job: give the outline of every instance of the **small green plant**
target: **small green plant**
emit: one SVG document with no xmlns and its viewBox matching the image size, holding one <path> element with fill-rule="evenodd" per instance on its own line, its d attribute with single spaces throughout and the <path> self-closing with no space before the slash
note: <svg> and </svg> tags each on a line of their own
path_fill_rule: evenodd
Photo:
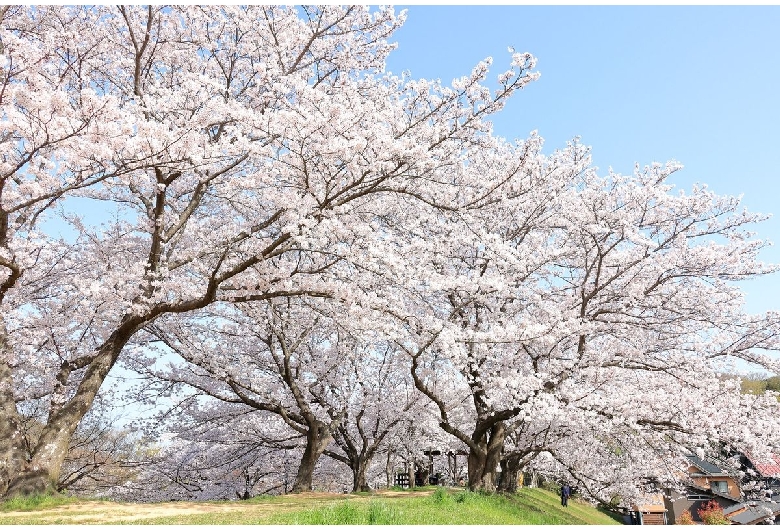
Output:
<svg viewBox="0 0 780 530">
<path fill-rule="evenodd" d="M 432 496 L 432 501 L 436 504 L 441 504 L 447 501 L 449 497 L 445 488 L 440 487 L 435 490 Z"/>
<path fill-rule="evenodd" d="M 318 525 L 327 524 L 355 524 L 354 507 L 347 502 L 334 504 L 315 510 L 307 510 L 296 515 L 294 519 L 294 524 Z"/>
<path fill-rule="evenodd" d="M 5 501 L 0 504 L 0 511 L 4 512 L 19 511 L 30 511 L 39 509 L 59 506 L 71 503 L 74 499 L 66 496 L 57 494 L 46 493 L 26 496 L 15 497 Z"/>
<path fill-rule="evenodd" d="M 240 500 L 240 502 L 249 504 L 254 503 L 262 503 L 273 502 L 278 500 L 283 497 L 279 495 L 262 494 L 254 496 L 247 499 Z M 236 502 L 231 500 L 232 501 L 224 501 L 227 502 Z"/>
<path fill-rule="evenodd" d="M 372 525 L 383 524 L 404 524 L 396 509 L 384 503 L 375 501 L 371 501 L 369 505 L 368 514 L 368 519 L 367 523 Z"/>
<path fill-rule="evenodd" d="M 336 505 L 336 506 L 332 513 L 333 521 L 329 521 L 325 524 L 341 524 L 342 520 L 346 524 L 359 524 L 360 518 L 359 508 L 349 501 Z"/>
</svg>

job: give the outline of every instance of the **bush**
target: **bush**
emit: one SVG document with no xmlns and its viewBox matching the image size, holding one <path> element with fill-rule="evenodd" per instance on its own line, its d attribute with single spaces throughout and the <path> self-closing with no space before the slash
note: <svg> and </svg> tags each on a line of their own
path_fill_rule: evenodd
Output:
<svg viewBox="0 0 780 530">
<path fill-rule="evenodd" d="M 773 391 L 780 392 L 780 376 L 774 376 L 766 379 L 766 389 Z"/>
<path fill-rule="evenodd" d="M 708 525 L 726 525 L 731 524 L 730 520 L 725 516 L 721 507 L 715 500 L 710 500 L 700 509 L 696 511 L 703 522 Z"/>
<path fill-rule="evenodd" d="M 432 502 L 436 504 L 440 504 L 446 501 L 448 497 L 447 491 L 443 488 L 439 486 L 434 492 L 432 496 Z"/>
<path fill-rule="evenodd" d="M 474 495 L 474 493 L 467 490 L 458 492 L 454 495 L 454 499 L 456 503 L 463 503 L 467 501 L 471 495 Z"/>
</svg>

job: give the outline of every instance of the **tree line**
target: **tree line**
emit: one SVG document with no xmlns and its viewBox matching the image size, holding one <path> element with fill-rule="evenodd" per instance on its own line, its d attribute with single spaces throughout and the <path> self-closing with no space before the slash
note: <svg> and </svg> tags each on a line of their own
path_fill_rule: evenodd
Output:
<svg viewBox="0 0 780 530">
<path fill-rule="evenodd" d="M 537 469 L 576 481 L 592 499 L 638 495 L 649 480 L 674 481 L 688 451 L 716 442 L 752 452 L 771 450 L 778 438 L 778 403 L 771 391 L 744 395 L 737 381 L 719 376 L 738 362 L 777 374 L 778 313 L 746 314 L 737 282 L 776 271 L 757 257 L 768 242 L 756 238 L 749 228 L 766 217 L 743 210 L 738 198 L 717 195 L 702 185 L 678 192 L 670 182 L 677 163 L 647 165 L 628 175 L 596 172 L 588 148 L 575 139 L 549 154 L 537 134 L 510 143 L 492 133 L 490 118 L 537 75 L 532 54 L 510 52 L 508 70 L 492 78 L 490 58 L 450 84 L 385 72 L 393 34 L 405 17 L 386 7 L 158 7 L 37 6 L 0 9 L 0 308 L 0 495 L 37 493 L 62 482 L 64 466 L 97 400 L 110 410 L 118 404 L 105 379 L 122 367 L 139 375 L 128 399 L 155 407 L 159 415 L 148 427 L 174 449 L 179 463 L 165 468 L 171 482 L 190 487 L 181 471 L 234 465 L 251 495 L 263 477 L 279 475 L 279 454 L 295 454 L 290 490 L 308 491 L 324 455 L 352 470 L 352 489 L 363 490 L 377 457 L 416 453 L 426 440 L 465 454 L 468 487 L 491 490 L 523 469 Z M 109 216 L 98 222 L 78 207 L 86 205 Z M 36 420 L 34 444 L 26 437 L 25 422 Z"/>
</svg>

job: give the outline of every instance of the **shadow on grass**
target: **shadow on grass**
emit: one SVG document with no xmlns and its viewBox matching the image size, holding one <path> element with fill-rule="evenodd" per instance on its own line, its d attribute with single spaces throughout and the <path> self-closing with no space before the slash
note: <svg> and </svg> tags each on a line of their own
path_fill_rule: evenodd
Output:
<svg viewBox="0 0 780 530">
<path fill-rule="evenodd" d="M 621 513 L 615 512 L 600 506 L 595 509 L 601 513 L 609 517 L 622 525 L 624 522 L 623 516 Z"/>
</svg>

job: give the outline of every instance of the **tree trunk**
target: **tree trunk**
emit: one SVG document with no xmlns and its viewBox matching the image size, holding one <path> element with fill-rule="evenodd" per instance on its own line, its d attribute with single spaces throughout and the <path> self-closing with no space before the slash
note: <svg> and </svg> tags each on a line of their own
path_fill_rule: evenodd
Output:
<svg viewBox="0 0 780 530">
<path fill-rule="evenodd" d="M 73 397 L 51 416 L 43 430 L 36 446 L 33 450 L 31 459 L 21 470 L 17 470 L 12 474 L 5 497 L 25 496 L 44 492 L 58 482 L 62 464 L 66 456 L 71 438 L 83 417 L 89 410 L 105 378 L 117 359 L 124 346 L 138 327 L 127 324 L 115 331 L 101 347 L 88 367 Z M 5 415 L 1 421 L 7 422 Z"/>
<path fill-rule="evenodd" d="M 516 454 L 503 458 L 501 461 L 501 466 L 502 470 L 501 477 L 497 490 L 502 492 L 509 493 L 514 493 L 517 491 L 519 471 L 520 469 L 520 456 Z"/>
<path fill-rule="evenodd" d="M 359 457 L 357 462 L 355 462 L 352 468 L 353 474 L 353 492 L 368 492 L 372 490 L 367 483 L 366 477 L 366 473 L 370 463 L 370 459 L 361 458 Z"/>
<path fill-rule="evenodd" d="M 386 475 L 387 489 L 390 489 L 394 484 L 394 479 L 393 474 L 391 471 L 391 458 L 392 452 L 388 451 L 386 459 L 385 473 Z"/>
<path fill-rule="evenodd" d="M 504 422 L 499 422 L 494 425 L 479 439 L 475 440 L 479 451 L 470 448 L 468 458 L 468 489 L 473 490 L 495 491 L 496 483 L 496 469 L 499 463 L 504 444 L 506 432 Z"/>
<path fill-rule="evenodd" d="M 13 389 L 13 384 L 10 365 L 3 359 L 3 354 L 7 354 L 7 345 L 5 335 L 0 327 L 0 499 L 5 495 L 11 481 L 24 467 L 26 463 L 26 456 L 23 443 L 23 435 L 21 431 L 21 424 L 14 398 Z"/>
<path fill-rule="evenodd" d="M 472 490 L 488 489 L 485 487 L 487 456 L 485 450 L 475 451 L 471 448 L 467 459 L 468 475 L 468 488 Z"/>
<path fill-rule="evenodd" d="M 332 440 L 332 436 L 327 425 L 319 420 L 315 420 L 314 424 L 308 430 L 306 447 L 300 463 L 294 484 L 291 493 L 298 493 L 311 491 L 313 475 L 316 464 L 320 457 Z"/>
<path fill-rule="evenodd" d="M 429 483 L 429 471 L 428 467 L 425 463 L 419 464 L 416 459 L 414 464 L 415 470 L 415 478 L 414 476 L 415 484 L 413 485 L 417 486 L 417 480 L 418 474 L 423 487 Z"/>
</svg>

